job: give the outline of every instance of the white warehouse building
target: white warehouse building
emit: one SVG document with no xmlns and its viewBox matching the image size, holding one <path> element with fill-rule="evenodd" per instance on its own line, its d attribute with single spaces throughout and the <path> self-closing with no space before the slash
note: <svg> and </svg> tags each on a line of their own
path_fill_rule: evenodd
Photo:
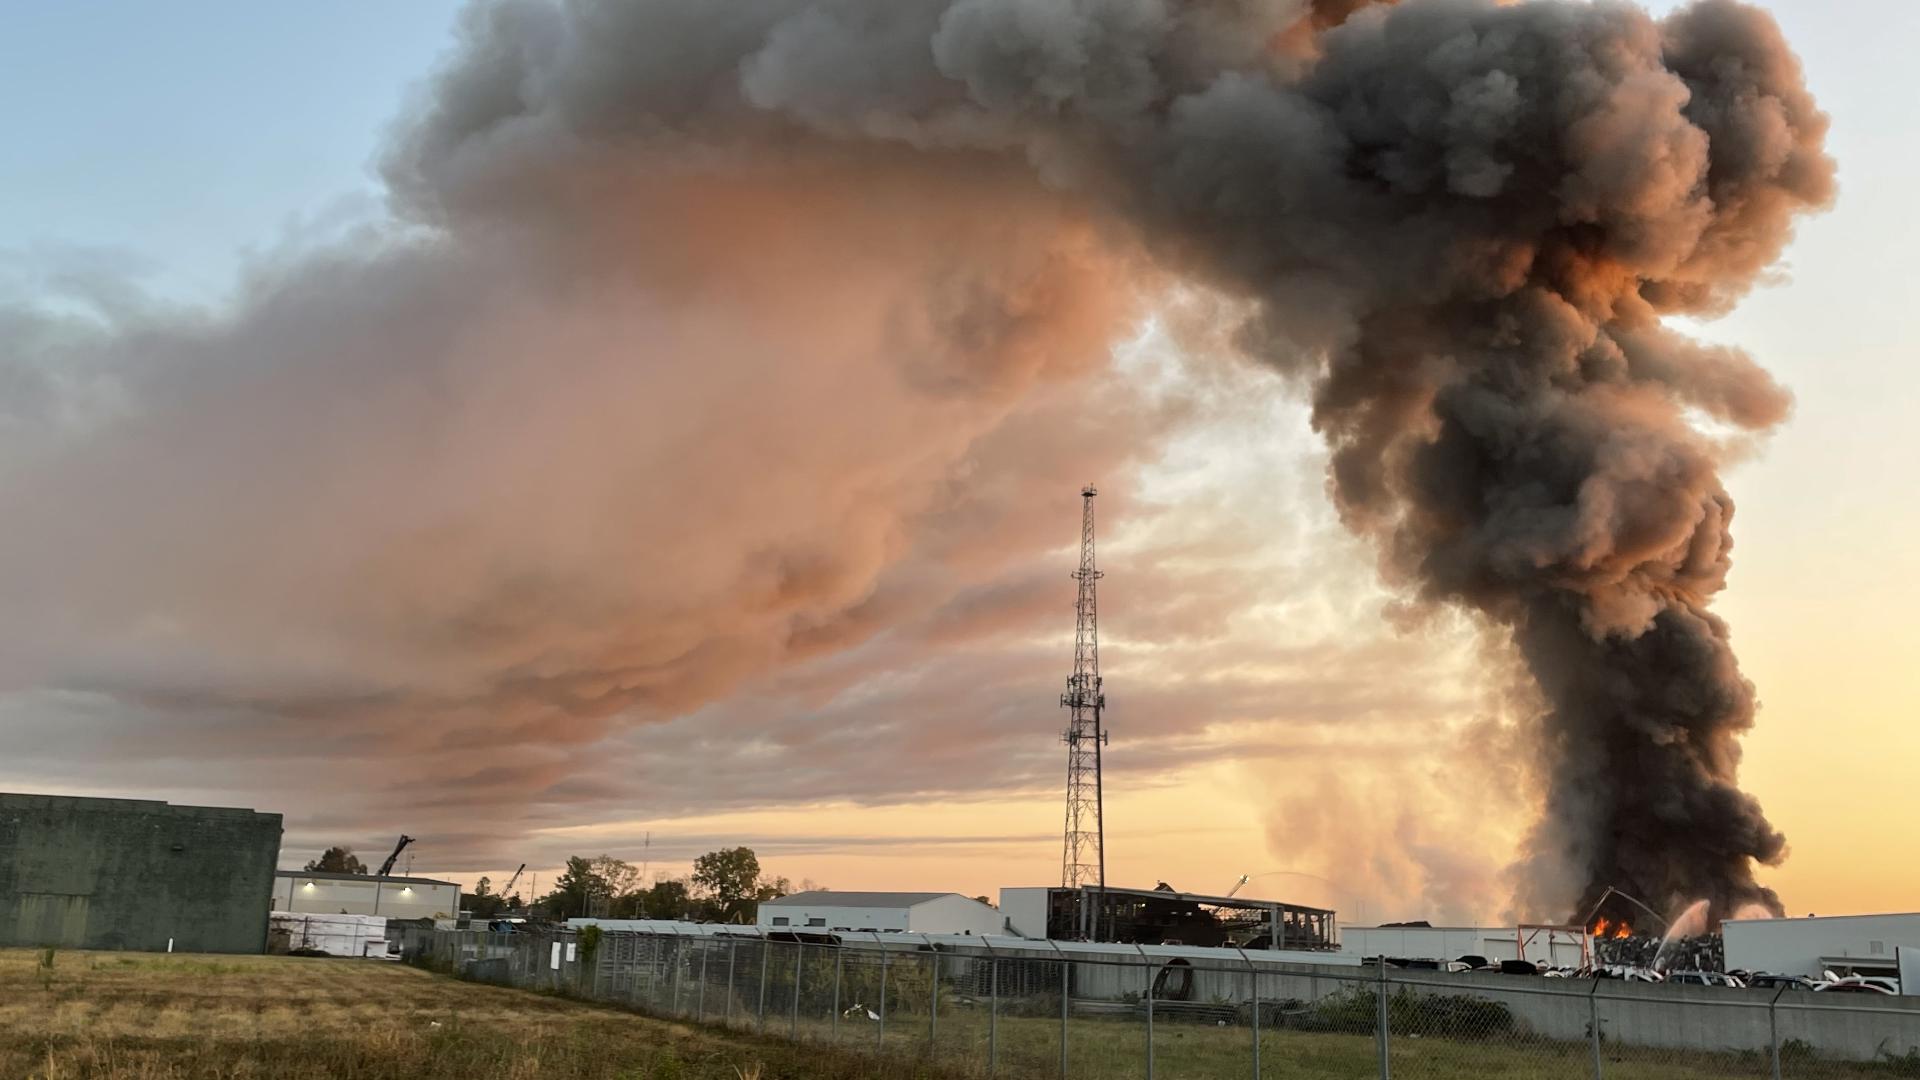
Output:
<svg viewBox="0 0 1920 1080">
<path fill-rule="evenodd" d="M 325 872 L 277 870 L 269 910 L 289 913 L 375 915 L 393 919 L 455 918 L 459 909 L 461 886 L 453 882 L 425 878 Z"/>
<path fill-rule="evenodd" d="M 820 890 L 798 893 L 759 903 L 757 924 L 762 930 L 828 933 L 858 931 L 981 935 L 1005 933 L 1005 920 L 996 908 L 956 893 L 916 892 L 840 892 Z"/>
<path fill-rule="evenodd" d="M 1416 960 L 1453 961 L 1462 956 L 1477 956 L 1496 964 L 1503 961 L 1524 960 L 1568 969 L 1589 963 L 1591 940 L 1585 933 L 1573 928 L 1519 928 L 1515 927 L 1471 928 L 1418 926 L 1340 927 L 1340 953 L 1362 957 L 1383 956 Z"/>
<path fill-rule="evenodd" d="M 1837 975 L 1899 977 L 1899 961 L 1904 958 L 1911 974 L 1920 966 L 1920 913 L 1767 919 L 1734 919 L 1721 924 L 1727 970 L 1800 975 L 1818 979 L 1830 971 Z M 1916 992 L 1910 985 L 1905 992 Z"/>
</svg>

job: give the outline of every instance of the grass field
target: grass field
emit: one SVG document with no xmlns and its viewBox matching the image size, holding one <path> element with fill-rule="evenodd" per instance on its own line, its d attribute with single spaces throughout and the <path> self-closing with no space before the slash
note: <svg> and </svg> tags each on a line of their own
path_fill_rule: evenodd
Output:
<svg viewBox="0 0 1920 1080">
<path fill-rule="evenodd" d="M 909 1077 L 942 1080 L 960 1075 L 921 1064 L 878 1061 L 858 1051 L 808 1047 L 662 1020 L 546 995 L 465 983 L 391 963 L 264 956 L 219 957 L 58 951 L 49 969 L 38 952 L 0 949 L 0 1078 L 7 1080 L 160 1080 L 164 1078 L 379 1080 L 784 1080 L 876 1080 Z"/>
</svg>

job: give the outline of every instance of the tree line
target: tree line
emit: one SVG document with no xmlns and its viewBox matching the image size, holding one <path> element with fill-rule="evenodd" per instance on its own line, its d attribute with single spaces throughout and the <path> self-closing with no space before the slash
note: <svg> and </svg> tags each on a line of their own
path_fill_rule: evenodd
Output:
<svg viewBox="0 0 1920 1080">
<path fill-rule="evenodd" d="M 710 852 L 695 860 L 691 875 L 642 883 L 640 870 L 631 863 L 607 855 L 570 857 L 553 890 L 532 899 L 531 914 L 556 920 L 578 917 L 680 919 L 715 922 L 753 922 L 760 902 L 784 896 L 795 891 L 786 877 L 764 877 L 754 850 L 743 846 Z M 463 892 L 461 907 L 479 919 L 493 918 L 504 912 L 526 912 L 528 903 L 517 890 L 511 896 L 495 893 L 491 879 L 482 875 L 471 892 Z M 350 847 L 335 846 L 305 865 L 307 871 L 362 874 L 369 872 Z M 813 882 L 802 882 L 802 889 L 818 888 Z"/>
<path fill-rule="evenodd" d="M 758 904 L 795 891 L 787 878 L 763 876 L 756 854 L 745 846 L 709 852 L 695 860 L 690 876 L 662 878 L 651 883 L 642 882 L 640 870 L 631 863 L 607 855 L 570 857 L 551 891 L 532 900 L 531 914 L 557 921 L 577 917 L 681 919 L 697 921 L 751 923 L 756 919 Z M 525 910 L 527 906 L 520 895 L 502 896 L 493 892 L 490 878 L 481 877 L 472 892 L 463 894 L 462 907 L 477 919 L 497 917 L 502 912 Z"/>
</svg>

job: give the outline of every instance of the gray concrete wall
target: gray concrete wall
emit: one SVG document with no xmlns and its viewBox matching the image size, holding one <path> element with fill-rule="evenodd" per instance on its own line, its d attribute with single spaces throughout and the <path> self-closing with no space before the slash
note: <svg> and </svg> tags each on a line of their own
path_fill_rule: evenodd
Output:
<svg viewBox="0 0 1920 1080">
<path fill-rule="evenodd" d="M 282 830 L 281 816 L 242 809 L 177 806 L 162 802 L 0 793 L 0 946 L 43 946 L 164 951 L 170 938 L 179 952 L 255 953 L 265 948 L 269 904 Z"/>
<path fill-rule="evenodd" d="M 1580 1043 L 1589 1038 L 1590 1023 L 1597 1018 L 1603 1041 L 1639 1047 L 1720 1052 L 1768 1053 L 1776 1027 L 1780 1041 L 1797 1040 L 1826 1058 L 1868 1061 L 1920 1049 L 1920 997 L 1787 993 L 1772 1007 L 1776 992 L 1630 982 L 1389 969 L 1387 994 L 1465 995 L 1501 1003 L 1511 1012 L 1520 1031 L 1549 1039 Z M 1244 964 L 1221 968 L 1211 960 L 1195 960 L 1191 1001 L 1252 1002 L 1257 973 L 1259 1000 L 1269 1003 L 1292 1000 L 1307 1004 L 1357 987 L 1372 992 L 1380 986 L 1377 968 L 1272 963 L 1251 952 L 1252 971 Z M 1098 963 L 1073 955 L 1073 996 L 1076 1001 L 1119 1001 L 1144 992 L 1156 967 Z M 991 956 L 1058 963 L 1061 956 L 1040 945 L 993 949 Z M 987 950 L 958 945 L 950 950 L 961 956 L 987 956 Z M 1110 957 L 1125 961 L 1118 946 Z"/>
</svg>

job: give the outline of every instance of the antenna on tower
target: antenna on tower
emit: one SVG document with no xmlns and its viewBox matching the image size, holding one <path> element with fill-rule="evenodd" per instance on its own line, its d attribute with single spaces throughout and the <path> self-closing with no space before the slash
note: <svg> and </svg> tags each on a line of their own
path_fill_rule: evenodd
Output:
<svg viewBox="0 0 1920 1080">
<path fill-rule="evenodd" d="M 1071 575 L 1078 583 L 1074 668 L 1060 703 L 1071 711 L 1070 725 L 1062 737 L 1068 748 L 1066 820 L 1063 862 L 1063 887 L 1071 888 L 1097 887 L 1097 904 L 1104 907 L 1105 895 L 1103 801 L 1100 754 L 1107 738 L 1100 722 L 1104 704 L 1098 653 L 1096 582 L 1103 576 L 1095 564 L 1095 487 L 1090 483 L 1082 489 L 1083 507 L 1079 568 Z M 1099 907 L 1084 923 L 1097 940 Z"/>
</svg>

